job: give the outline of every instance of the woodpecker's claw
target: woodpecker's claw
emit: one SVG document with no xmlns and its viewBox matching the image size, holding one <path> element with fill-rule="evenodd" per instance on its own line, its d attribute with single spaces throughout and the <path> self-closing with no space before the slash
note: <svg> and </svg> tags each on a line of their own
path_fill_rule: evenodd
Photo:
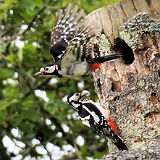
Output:
<svg viewBox="0 0 160 160">
<path fill-rule="evenodd" d="M 38 73 L 33 74 L 33 78 L 34 76 L 35 78 L 39 76 L 44 75 L 44 73 L 42 72 L 36 72 Z"/>
</svg>

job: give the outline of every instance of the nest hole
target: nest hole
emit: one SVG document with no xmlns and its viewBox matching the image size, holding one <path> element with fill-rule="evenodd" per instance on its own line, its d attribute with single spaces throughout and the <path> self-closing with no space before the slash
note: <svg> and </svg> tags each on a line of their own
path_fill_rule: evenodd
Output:
<svg viewBox="0 0 160 160">
<path fill-rule="evenodd" d="M 134 59 L 134 54 L 131 48 L 132 47 L 129 47 L 127 43 L 122 39 L 118 37 L 118 38 L 115 39 L 114 44 L 111 48 L 111 50 L 115 51 L 117 53 L 121 53 L 123 56 L 124 63 L 128 65 L 132 64 L 135 58 Z"/>
</svg>

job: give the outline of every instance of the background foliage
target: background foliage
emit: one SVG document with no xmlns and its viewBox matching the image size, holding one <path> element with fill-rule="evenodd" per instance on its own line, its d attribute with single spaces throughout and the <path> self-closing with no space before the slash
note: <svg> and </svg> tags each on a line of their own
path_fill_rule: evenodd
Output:
<svg viewBox="0 0 160 160">
<path fill-rule="evenodd" d="M 91 129 L 89 129 L 76 120 L 76 112 L 65 102 L 65 96 L 72 92 L 78 91 L 89 90 L 91 93 L 91 98 L 96 100 L 96 95 L 94 91 L 93 81 L 91 77 L 83 80 L 53 79 L 45 79 L 43 78 L 33 79 L 32 74 L 38 71 L 41 66 L 52 63 L 52 59 L 49 53 L 50 34 L 56 17 L 55 15 L 59 8 L 65 7 L 69 2 L 73 5 L 78 4 L 80 8 L 84 9 L 86 15 L 93 10 L 114 2 L 118 0 L 45 0 L 5 0 L 0 2 L 0 160 L 11 159 L 65 159 L 88 159 L 85 157 L 99 158 L 107 153 L 107 142 L 103 136 L 95 134 Z M 43 97 L 38 96 L 38 93 L 42 93 Z"/>
</svg>

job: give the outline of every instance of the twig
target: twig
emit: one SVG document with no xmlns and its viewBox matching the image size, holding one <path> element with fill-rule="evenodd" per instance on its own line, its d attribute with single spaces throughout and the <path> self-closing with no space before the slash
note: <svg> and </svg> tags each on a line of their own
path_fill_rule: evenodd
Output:
<svg viewBox="0 0 160 160">
<path fill-rule="evenodd" d="M 48 2 L 44 4 L 34 16 L 31 21 L 28 25 L 28 27 L 21 33 L 16 34 L 10 38 L 10 42 L 9 40 L 7 47 L 8 45 L 8 49 L 9 48 L 12 41 L 16 39 L 17 36 L 24 36 L 29 29 L 30 31 L 30 29 L 33 25 L 33 24 L 36 20 L 38 18 L 38 14 L 39 15 L 43 12 L 46 7 L 46 5 L 47 5 L 52 1 L 50 0 Z M 7 49 L 6 52 L 7 54 Z"/>
</svg>

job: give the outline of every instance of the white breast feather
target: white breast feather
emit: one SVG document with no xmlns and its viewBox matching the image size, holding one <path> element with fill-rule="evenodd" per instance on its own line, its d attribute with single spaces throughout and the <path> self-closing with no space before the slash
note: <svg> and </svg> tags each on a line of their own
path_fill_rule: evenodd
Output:
<svg viewBox="0 0 160 160">
<path fill-rule="evenodd" d="M 89 66 L 87 62 L 74 61 L 74 62 L 69 61 L 64 63 L 66 63 L 66 65 L 63 65 L 62 69 L 63 68 L 61 71 L 59 71 L 60 74 L 66 77 L 72 77 L 72 76 L 76 77 L 80 77 L 84 75 L 85 75 L 87 70 L 90 71 L 89 70 Z M 88 75 L 91 73 L 89 72 L 88 72 L 87 76 Z"/>
<path fill-rule="evenodd" d="M 90 115 L 88 116 L 83 118 L 79 117 L 77 118 L 82 121 L 83 124 L 89 127 L 90 127 L 89 121 L 90 117 Z"/>
<path fill-rule="evenodd" d="M 110 115 L 110 111 L 109 110 L 97 105 L 91 100 L 86 100 L 88 101 L 83 101 L 83 103 L 91 103 L 97 107 L 105 118 L 107 119 L 105 120 L 108 120 Z"/>
<path fill-rule="evenodd" d="M 99 120 L 99 115 L 98 117 L 94 111 L 90 111 L 85 105 L 81 106 L 91 115 L 93 116 L 91 117 L 93 117 L 95 122 L 98 123 L 99 123 L 100 119 Z"/>
</svg>

